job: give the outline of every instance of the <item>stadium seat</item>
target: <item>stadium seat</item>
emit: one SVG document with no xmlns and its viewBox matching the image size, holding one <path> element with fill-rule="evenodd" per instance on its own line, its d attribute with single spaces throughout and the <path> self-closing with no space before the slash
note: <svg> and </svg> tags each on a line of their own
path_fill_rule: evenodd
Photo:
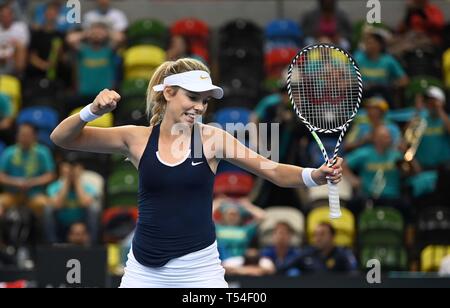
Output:
<svg viewBox="0 0 450 308">
<path fill-rule="evenodd" d="M 233 99 L 240 98 L 247 103 L 242 104 L 246 106 L 249 104 L 255 105 L 260 94 L 260 82 L 257 78 L 253 78 L 247 71 L 243 70 L 234 70 L 234 76 L 223 76 L 222 81 L 220 85 L 224 91 L 224 97 L 221 101 L 228 106 L 228 100 Z M 241 104 L 236 104 L 232 106 L 238 106 Z"/>
<path fill-rule="evenodd" d="M 426 272 L 438 272 L 442 259 L 450 254 L 450 246 L 441 246 L 429 245 L 421 251 L 421 257 L 420 255 L 421 263 L 421 271 Z"/>
<path fill-rule="evenodd" d="M 446 244 L 450 244 L 450 208 L 446 207 L 434 206 L 426 207 L 419 212 L 417 224 L 417 241 L 421 246 L 425 246 L 429 244 L 440 245 Z"/>
<path fill-rule="evenodd" d="M 249 20 L 238 18 L 239 19 L 232 20 L 223 25 L 219 30 L 219 42 L 220 48 L 237 47 L 243 48 L 248 46 L 252 46 L 258 48 L 256 49 L 262 50 L 263 44 L 263 32 L 261 28 L 253 22 Z"/>
<path fill-rule="evenodd" d="M 329 206 L 314 208 L 307 216 L 307 236 L 309 243 L 312 243 L 313 233 L 317 225 L 323 222 L 331 223 L 336 230 L 335 244 L 339 246 L 349 247 L 353 247 L 354 243 L 355 231 L 355 219 L 353 215 L 349 210 L 345 208 L 341 208 L 342 217 L 338 219 L 330 219 L 329 214 Z"/>
<path fill-rule="evenodd" d="M 420 76 L 416 76 L 411 79 L 408 85 L 405 90 L 406 106 L 410 106 L 414 107 L 415 98 L 416 94 L 420 94 L 424 93 L 426 89 L 430 86 L 436 86 L 442 88 L 444 86 L 441 80 L 432 76 L 422 75 Z"/>
<path fill-rule="evenodd" d="M 124 52 L 124 65 L 125 79 L 145 79 L 149 80 L 151 78 L 154 71 L 158 66 L 164 62 L 166 58 L 166 54 L 164 50 L 156 46 L 148 45 L 137 45 L 139 46 L 134 46 L 128 49 Z"/>
<path fill-rule="evenodd" d="M 124 164 L 124 167 L 122 169 L 113 171 L 111 175 L 108 178 L 107 185 L 108 201 L 109 207 L 120 206 L 136 206 L 137 202 L 138 184 L 139 184 L 138 173 L 136 169 L 131 164 Z"/>
<path fill-rule="evenodd" d="M 249 194 L 253 188 L 254 183 L 254 179 L 250 174 L 242 172 L 223 172 L 216 175 L 214 185 L 214 194 L 219 195 L 224 194 L 230 196 L 245 196 Z"/>
<path fill-rule="evenodd" d="M 216 112 L 214 119 L 215 122 L 221 125 L 223 129 L 226 129 L 226 125 L 229 124 L 235 124 L 240 123 L 244 125 L 246 125 L 249 123 L 250 119 L 251 110 L 244 108 L 223 108 Z"/>
<path fill-rule="evenodd" d="M 402 61 L 407 72 L 408 76 L 412 77 L 416 76 L 425 75 L 433 76 L 436 78 L 441 78 L 440 58 L 436 52 L 430 50 L 420 49 L 416 49 L 405 53 L 402 57 Z"/>
<path fill-rule="evenodd" d="M 263 57 L 262 50 L 258 49 L 253 46 L 249 46 L 247 47 L 229 47 L 220 49 L 219 58 L 219 65 L 221 80 L 225 79 L 227 75 L 228 76 L 235 76 L 235 70 L 237 67 L 242 68 L 246 68 L 244 69 L 255 78 L 262 78 L 258 76 L 262 76 L 264 74 L 263 69 Z"/>
<path fill-rule="evenodd" d="M 165 50 L 166 46 L 169 32 L 167 28 L 161 21 L 154 19 L 142 19 L 134 22 L 128 27 L 127 33 L 127 37 L 129 44 L 129 46 L 133 46 L 143 44 L 148 44 L 157 46 Z"/>
<path fill-rule="evenodd" d="M 445 82 L 445 87 L 448 89 L 450 89 L 450 48 L 444 52 L 442 60 L 443 73 Z"/>
<path fill-rule="evenodd" d="M 124 80 L 121 86 L 121 96 L 122 94 L 123 98 L 138 97 L 145 97 L 147 93 L 148 83 L 149 85 L 149 80 L 147 79 L 127 79 L 129 80 Z"/>
<path fill-rule="evenodd" d="M 137 207 L 126 208 L 120 207 L 113 207 L 105 210 L 102 215 L 103 237 L 104 242 L 109 243 L 116 243 L 126 238 L 135 228 L 137 220 L 138 215 L 138 211 Z"/>
<path fill-rule="evenodd" d="M 114 116 L 116 126 L 125 125 L 148 125 L 149 121 L 147 120 L 146 111 L 146 100 L 145 96 L 141 97 L 135 96 L 137 97 L 124 97 L 123 101 L 120 103 L 115 111 L 115 118 Z"/>
<path fill-rule="evenodd" d="M 297 49 L 293 48 L 281 48 L 277 49 L 273 49 L 265 55 L 265 70 L 268 77 L 281 77 L 283 72 L 286 68 L 291 62 L 293 58 L 297 53 Z"/>
<path fill-rule="evenodd" d="M 209 52 L 209 40 L 210 30 L 208 25 L 203 21 L 199 19 L 193 18 L 187 18 L 178 20 L 171 25 L 170 31 L 172 35 L 180 35 L 184 37 L 189 42 L 191 54 L 195 57 L 198 57 L 205 62 L 208 63 L 210 59 Z"/>
<path fill-rule="evenodd" d="M 265 30 L 265 35 L 266 39 L 270 40 L 274 40 L 285 39 L 299 43 L 301 38 L 302 34 L 301 30 L 297 22 L 292 20 L 286 19 L 277 19 L 279 20 L 274 20 L 267 24 Z"/>
<path fill-rule="evenodd" d="M 263 222 L 259 226 L 259 238 L 261 246 L 267 246 L 272 244 L 272 233 L 274 228 L 277 223 L 282 221 L 287 223 L 291 226 L 294 231 L 291 244 L 292 245 L 297 247 L 301 245 L 303 241 L 303 237 L 305 230 L 305 220 L 304 216 L 300 211 L 295 208 L 288 206 L 272 206 L 265 209 L 266 213 L 266 217 Z"/>
<path fill-rule="evenodd" d="M 44 144 L 52 149 L 54 147 L 54 143 L 50 139 L 50 135 L 53 130 L 58 124 L 59 119 L 59 115 L 57 111 L 50 107 L 40 106 L 35 107 L 29 107 L 24 109 L 19 112 L 17 119 L 17 124 L 30 123 L 34 125 L 38 130 L 38 138 L 39 142 Z"/>
<path fill-rule="evenodd" d="M 178 20 L 171 25 L 170 29 L 171 35 L 180 35 L 186 37 L 190 39 L 190 41 L 202 40 L 206 43 L 209 38 L 209 31 L 210 33 L 209 27 L 205 22 L 199 19 L 191 18 L 186 18 Z"/>
<path fill-rule="evenodd" d="M 360 215 L 358 221 L 358 233 L 361 244 L 368 245 L 401 245 L 403 242 L 403 238 L 404 222 L 401 213 L 397 210 L 393 208 L 383 207 L 378 207 L 364 210 Z"/>
<path fill-rule="evenodd" d="M 20 80 L 13 76 L 7 75 L 0 75 L 0 92 L 10 97 L 13 104 L 13 114 L 16 115 L 21 107 L 22 100 L 21 91 L 22 91 L 21 86 Z"/>
<path fill-rule="evenodd" d="M 360 264 L 362 269 L 367 270 L 367 262 L 372 259 L 376 259 L 380 261 L 381 265 L 381 269 L 384 271 L 395 270 L 399 270 L 403 271 L 408 269 L 408 257 L 406 251 L 403 247 L 399 246 L 368 245 L 361 247 L 360 254 Z"/>
<path fill-rule="evenodd" d="M 87 122 L 87 126 L 96 127 L 100 127 L 105 128 L 112 127 L 114 122 L 114 116 L 112 113 L 109 113 L 105 114 L 101 117 L 94 120 L 88 123 Z M 69 114 L 72 115 L 79 113 L 82 109 L 84 107 L 80 107 L 75 109 Z"/>
</svg>

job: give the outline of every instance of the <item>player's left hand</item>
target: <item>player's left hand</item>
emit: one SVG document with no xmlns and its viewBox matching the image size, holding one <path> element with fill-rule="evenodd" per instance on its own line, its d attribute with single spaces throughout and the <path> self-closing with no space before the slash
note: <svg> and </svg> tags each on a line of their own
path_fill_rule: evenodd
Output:
<svg viewBox="0 0 450 308">
<path fill-rule="evenodd" d="M 328 167 L 326 164 L 322 165 L 319 169 L 315 170 L 311 175 L 313 179 L 317 184 L 322 185 L 327 184 L 328 179 L 329 180 L 334 184 L 335 184 L 339 183 L 342 179 L 342 167 L 343 159 L 339 157 L 338 157 L 336 162 L 332 167 Z"/>
</svg>

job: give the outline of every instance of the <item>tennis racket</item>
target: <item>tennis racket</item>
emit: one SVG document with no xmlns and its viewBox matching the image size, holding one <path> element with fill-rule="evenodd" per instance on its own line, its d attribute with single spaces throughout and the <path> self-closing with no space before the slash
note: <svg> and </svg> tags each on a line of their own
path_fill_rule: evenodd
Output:
<svg viewBox="0 0 450 308">
<path fill-rule="evenodd" d="M 329 44 L 318 44 L 305 47 L 293 59 L 289 67 L 287 80 L 288 92 L 294 110 L 300 119 L 308 128 L 321 150 L 324 160 L 330 167 L 336 163 L 338 152 L 344 136 L 351 122 L 356 115 L 362 98 L 362 78 L 358 67 L 355 61 L 347 52 L 340 48 Z M 330 214 L 330 218 L 339 218 L 341 214 L 338 189 L 337 185 L 328 180 Z M 331 160 L 317 133 L 330 134 L 340 133 Z"/>
</svg>

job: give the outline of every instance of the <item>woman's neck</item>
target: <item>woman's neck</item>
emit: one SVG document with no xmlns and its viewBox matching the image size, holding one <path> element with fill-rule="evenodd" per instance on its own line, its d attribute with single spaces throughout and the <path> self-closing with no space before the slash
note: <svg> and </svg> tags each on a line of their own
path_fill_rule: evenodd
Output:
<svg viewBox="0 0 450 308">
<path fill-rule="evenodd" d="M 176 122 L 170 119 L 166 116 L 165 116 L 161 122 L 160 125 L 160 135 L 163 139 L 168 140 L 174 140 L 180 137 L 180 130 L 183 134 L 185 138 L 186 137 L 190 138 L 191 134 L 191 128 L 188 124 L 183 125 L 182 123 Z M 177 125 L 176 129 L 173 128 Z"/>
</svg>

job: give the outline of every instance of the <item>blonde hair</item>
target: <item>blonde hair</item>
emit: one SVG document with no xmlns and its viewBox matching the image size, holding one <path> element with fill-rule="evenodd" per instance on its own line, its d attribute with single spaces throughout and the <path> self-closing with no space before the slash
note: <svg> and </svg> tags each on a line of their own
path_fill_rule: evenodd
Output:
<svg viewBox="0 0 450 308">
<path fill-rule="evenodd" d="M 202 70 L 209 73 L 209 70 L 205 64 L 197 60 L 189 58 L 183 58 L 175 61 L 166 61 L 157 68 L 152 77 L 149 83 L 147 91 L 146 110 L 147 115 L 150 119 L 150 125 L 155 125 L 161 122 L 164 116 L 167 101 L 166 100 L 162 92 L 156 92 L 152 89 L 155 85 L 162 84 L 164 79 L 165 78 L 171 75 L 182 73 L 195 70 Z"/>
</svg>

